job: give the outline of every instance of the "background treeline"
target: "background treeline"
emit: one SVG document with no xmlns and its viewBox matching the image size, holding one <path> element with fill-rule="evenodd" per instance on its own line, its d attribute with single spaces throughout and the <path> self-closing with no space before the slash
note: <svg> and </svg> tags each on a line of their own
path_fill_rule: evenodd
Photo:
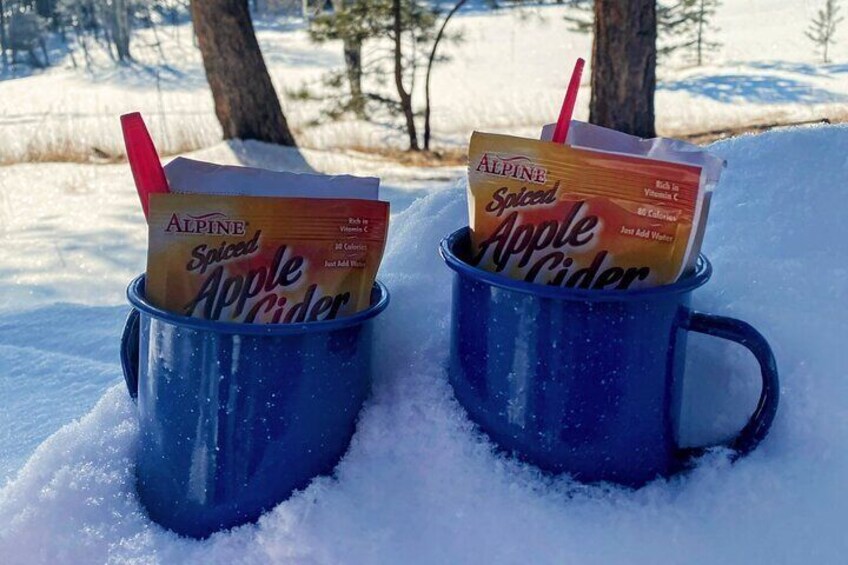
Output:
<svg viewBox="0 0 848 565">
<path fill-rule="evenodd" d="M 104 46 L 115 62 L 132 60 L 131 40 L 134 29 L 155 29 L 159 26 L 180 23 L 190 18 L 189 0 L 0 0 L 0 53 L 5 64 L 24 64 L 43 68 L 51 64 L 48 47 L 51 40 L 59 47 L 65 47 L 72 56 L 77 52 L 87 59 L 90 44 Z M 249 0 L 248 4 L 252 14 L 274 14 L 285 13 L 304 16 L 311 21 L 310 32 L 316 41 L 339 39 L 344 40 L 346 68 L 351 84 L 362 83 L 356 68 L 362 57 L 361 45 L 366 41 L 391 33 L 392 0 Z M 657 6 L 662 55 L 681 50 L 690 53 L 692 62 L 701 65 L 707 53 L 720 45 L 714 38 L 715 28 L 711 21 L 722 0 L 661 0 Z M 403 0 L 401 4 L 404 31 L 412 31 L 419 43 L 456 39 L 445 33 L 444 25 L 468 0 L 433 2 Z M 575 9 L 568 19 L 578 31 L 591 32 L 593 0 L 554 0 L 530 3 L 519 0 L 487 0 L 484 5 L 493 10 L 505 5 L 554 3 L 570 5 Z M 368 100 L 357 92 L 350 101 L 353 113 L 362 114 Z M 431 66 L 428 52 L 417 53 Z M 827 0 L 829 10 L 835 1 Z M 439 22 L 439 15 L 444 15 L 446 20 Z M 380 102 L 372 96 L 370 102 Z"/>
<path fill-rule="evenodd" d="M 191 22 L 191 36 L 201 54 L 224 137 L 253 138 L 288 145 L 294 145 L 254 32 L 254 21 L 269 13 L 303 17 L 310 38 L 314 43 L 338 42 L 344 65 L 328 70 L 321 83 L 286 91 L 291 103 L 310 100 L 321 105 L 319 121 L 351 118 L 391 125 L 404 131 L 410 151 L 431 150 L 432 77 L 441 62 L 463 57 L 462 36 L 451 23 L 464 9 L 495 10 L 505 6 L 523 8 L 551 2 L 568 6 L 562 27 L 593 34 L 590 121 L 646 137 L 654 134 L 654 99 L 657 64 L 704 65 L 715 57 L 721 46 L 715 20 L 724 0 L 402 0 L 0 0 L 0 55 L 4 70 L 21 66 L 46 67 L 67 56 L 73 66 L 92 66 L 95 47 L 118 65 L 132 63 L 134 50 L 157 49 L 163 64 L 168 58 L 160 38 L 166 27 Z M 839 0 L 823 0 L 806 33 L 823 62 L 827 62 L 841 19 Z M 268 18 L 263 25 L 277 25 L 283 20 Z M 136 30 L 147 29 L 140 44 Z"/>
<path fill-rule="evenodd" d="M 150 29 L 156 32 L 159 27 L 184 23 L 190 19 L 189 0 L 0 0 L 0 57 L 4 65 L 22 64 L 41 68 L 51 65 L 49 47 L 54 47 L 69 54 L 73 64 L 77 64 L 77 55 L 81 55 L 86 63 L 90 63 L 90 50 L 93 45 L 104 47 L 115 62 L 132 61 L 133 30 Z M 300 0 L 249 0 L 252 12 L 261 14 L 300 13 L 308 4 Z M 156 40 L 146 47 L 162 48 Z"/>
<path fill-rule="evenodd" d="M 125 62 L 132 59 L 131 41 L 134 29 L 155 28 L 159 25 L 175 24 L 185 20 L 188 13 L 188 0 L 0 0 L 0 51 L 4 65 L 25 64 L 36 67 L 44 67 L 51 64 L 49 46 L 68 53 L 74 65 L 78 65 L 78 56 L 82 57 L 85 64 L 90 64 L 90 53 L 93 45 L 101 45 L 115 62 Z"/>
</svg>

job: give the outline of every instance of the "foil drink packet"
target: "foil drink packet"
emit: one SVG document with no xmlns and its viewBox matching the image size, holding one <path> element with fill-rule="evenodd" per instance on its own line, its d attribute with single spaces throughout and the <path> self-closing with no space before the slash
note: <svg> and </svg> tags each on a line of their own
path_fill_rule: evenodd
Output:
<svg viewBox="0 0 848 565">
<path fill-rule="evenodd" d="M 336 319 L 365 309 L 370 305 L 371 291 L 384 250 L 389 218 L 389 204 L 376 199 L 379 180 L 344 176 L 306 175 L 222 166 L 185 160 L 165 167 L 172 193 L 150 195 L 149 235 L 146 295 L 155 306 L 178 314 L 210 320 L 251 323 L 298 323 Z"/>
<path fill-rule="evenodd" d="M 600 132 L 578 126 L 570 128 L 569 139 L 590 131 L 596 134 L 587 144 L 593 147 L 578 147 L 501 135 L 474 133 L 470 144 L 468 182 L 472 264 L 523 281 L 571 288 L 612 289 L 642 288 L 672 283 L 693 267 L 697 257 L 708 201 L 705 197 L 717 181 L 723 162 L 710 156 L 694 162 L 681 158 L 679 150 L 660 143 L 664 153 L 650 157 L 620 142 L 618 152 L 605 149 L 615 145 Z M 614 131 L 613 141 L 624 135 Z"/>
</svg>

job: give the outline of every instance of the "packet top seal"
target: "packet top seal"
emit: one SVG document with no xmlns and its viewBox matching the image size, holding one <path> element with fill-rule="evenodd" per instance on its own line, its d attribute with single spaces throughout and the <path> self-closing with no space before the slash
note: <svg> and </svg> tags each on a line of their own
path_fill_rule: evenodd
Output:
<svg viewBox="0 0 848 565">
<path fill-rule="evenodd" d="M 172 192 L 181 193 L 225 195 L 328 199 L 334 198 L 351 199 L 378 200 L 380 179 L 375 177 L 361 177 L 349 175 L 328 175 L 269 170 L 251 167 L 224 165 L 177 157 L 164 167 L 165 174 Z"/>
</svg>

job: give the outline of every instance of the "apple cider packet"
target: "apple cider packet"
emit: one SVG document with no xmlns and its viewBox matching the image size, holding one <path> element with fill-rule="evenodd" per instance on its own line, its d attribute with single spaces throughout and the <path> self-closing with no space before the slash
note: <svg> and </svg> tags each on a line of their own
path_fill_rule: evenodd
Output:
<svg viewBox="0 0 848 565">
<path fill-rule="evenodd" d="M 150 199 L 148 260 L 146 295 L 155 306 L 178 314 L 210 320 L 251 323 L 296 323 L 329 320 L 353 314 L 369 307 L 372 288 L 384 249 L 389 217 L 389 203 L 376 200 L 333 198 L 289 198 L 211 194 L 152 194 Z"/>
<path fill-rule="evenodd" d="M 705 195 L 713 186 L 701 165 L 558 144 L 552 142 L 474 132 L 469 149 L 468 190 L 472 264 L 523 281 L 570 288 L 595 289 L 619 289 L 642 288 L 672 283 L 694 266 L 698 252 L 700 223 L 706 218 Z M 708 170 L 713 174 L 717 162 L 709 162 Z"/>
</svg>

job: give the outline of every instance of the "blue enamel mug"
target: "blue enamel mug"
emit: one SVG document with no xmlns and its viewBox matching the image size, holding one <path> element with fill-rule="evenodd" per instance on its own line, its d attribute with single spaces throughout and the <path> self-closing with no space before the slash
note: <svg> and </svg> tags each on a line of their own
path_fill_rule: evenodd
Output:
<svg viewBox="0 0 848 565">
<path fill-rule="evenodd" d="M 217 531 L 253 521 L 317 477 L 331 472 L 348 448 L 359 412 L 371 386 L 371 321 L 388 306 L 389 294 L 384 284 L 374 283 L 370 308 L 348 317 L 300 324 L 249 324 L 209 321 L 177 315 L 159 309 L 145 300 L 143 275 L 129 285 L 127 295 L 133 308 L 123 333 L 121 354 L 123 369 L 130 395 L 137 400 L 140 433 L 136 456 L 137 493 L 152 520 L 179 534 L 202 538 Z"/>
<path fill-rule="evenodd" d="M 744 321 L 690 310 L 691 293 L 709 280 L 712 266 L 704 256 L 699 257 L 696 272 L 672 285 L 636 290 L 585 290 L 549 286 L 515 280 L 468 265 L 471 232 L 465 227 L 446 237 L 440 244 L 441 256 L 454 272 L 449 377 L 456 397 L 470 417 L 499 447 L 549 472 L 569 474 L 583 483 L 605 481 L 636 487 L 684 468 L 691 457 L 704 449 L 680 449 L 677 442 L 687 332 L 698 332 L 737 342 L 750 350 L 759 362 L 762 379 L 761 395 L 751 418 L 739 434 L 727 445 L 741 456 L 751 451 L 766 436 L 777 411 L 779 394 L 778 374 L 773 354 L 765 338 Z"/>
</svg>

